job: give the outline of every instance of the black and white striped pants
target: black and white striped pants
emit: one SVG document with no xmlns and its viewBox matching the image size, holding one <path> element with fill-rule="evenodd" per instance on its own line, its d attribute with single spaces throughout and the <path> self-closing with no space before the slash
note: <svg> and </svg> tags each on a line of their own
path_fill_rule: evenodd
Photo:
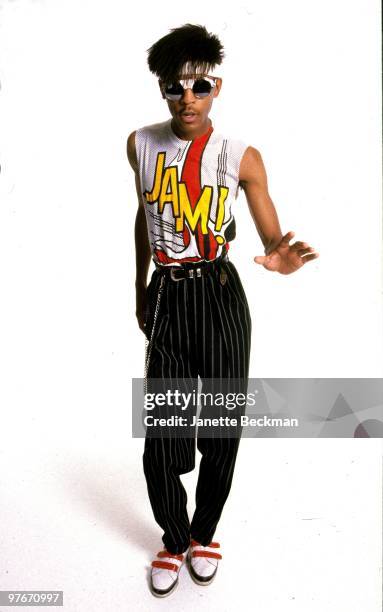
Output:
<svg viewBox="0 0 383 612">
<path fill-rule="evenodd" d="M 165 275 L 153 337 L 146 378 L 183 378 L 196 379 L 223 378 L 248 379 L 252 324 L 247 300 L 239 275 L 233 263 L 227 259 L 210 263 L 207 275 L 175 281 Z M 143 464 L 149 496 L 155 520 L 164 531 L 162 539 L 167 551 L 178 555 L 188 549 L 190 537 L 205 545 L 211 542 L 231 487 L 240 437 L 197 437 L 197 444 L 195 437 L 154 438 L 146 435 L 143 457 Z M 187 509 L 187 494 L 179 476 L 195 468 L 195 445 L 202 454 L 196 491 L 196 508 L 190 524 Z M 155 268 L 148 286 L 148 304 L 146 333 L 149 340 L 152 331 L 154 311 L 163 273 Z M 219 274 L 226 271 L 226 282 L 222 282 Z"/>
</svg>

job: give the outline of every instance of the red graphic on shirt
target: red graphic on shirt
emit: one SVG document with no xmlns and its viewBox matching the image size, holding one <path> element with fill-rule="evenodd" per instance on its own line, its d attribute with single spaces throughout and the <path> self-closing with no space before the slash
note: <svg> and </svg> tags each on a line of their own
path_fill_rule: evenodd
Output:
<svg viewBox="0 0 383 612">
<path fill-rule="evenodd" d="M 193 141 L 187 154 L 184 164 L 181 177 L 181 181 L 186 184 L 192 210 L 194 210 L 202 189 L 200 178 L 201 163 L 203 152 L 213 130 L 212 125 L 207 133 L 201 137 Z M 196 238 L 198 250 L 201 256 L 207 260 L 215 259 L 218 247 L 214 234 L 209 227 L 207 234 L 203 234 L 199 224 L 196 229 Z M 190 230 L 186 225 L 184 228 L 184 242 L 186 247 L 190 241 Z"/>
<path fill-rule="evenodd" d="M 207 143 L 214 128 L 211 125 L 209 129 L 205 134 L 198 138 L 194 139 L 188 150 L 184 163 L 182 171 L 181 180 L 186 186 L 192 210 L 194 211 L 202 191 L 201 178 L 201 168 L 202 156 Z M 212 260 L 216 258 L 219 246 L 213 232 L 208 227 L 208 233 L 203 233 L 199 224 L 196 228 L 196 240 L 198 251 L 201 256 L 185 257 L 180 260 L 169 256 L 163 250 L 155 249 L 155 254 L 158 261 L 162 264 L 200 261 L 201 258 L 208 260 Z M 185 249 L 190 245 L 190 228 L 185 224 L 182 232 Z M 225 242 L 224 249 L 229 250 L 229 244 Z"/>
</svg>

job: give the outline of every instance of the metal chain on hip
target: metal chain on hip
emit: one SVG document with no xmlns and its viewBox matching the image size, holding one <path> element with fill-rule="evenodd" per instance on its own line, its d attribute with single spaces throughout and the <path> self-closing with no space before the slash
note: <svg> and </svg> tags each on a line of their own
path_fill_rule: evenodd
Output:
<svg viewBox="0 0 383 612">
<path fill-rule="evenodd" d="M 144 377 L 144 396 L 147 392 L 147 374 L 148 372 L 151 353 L 157 317 L 159 309 L 160 304 L 160 300 L 165 280 L 165 276 L 163 273 L 161 277 L 160 286 L 158 292 L 156 305 L 153 320 L 153 322 L 150 339 L 149 341 L 146 336 L 145 347 L 145 354 Z"/>
</svg>

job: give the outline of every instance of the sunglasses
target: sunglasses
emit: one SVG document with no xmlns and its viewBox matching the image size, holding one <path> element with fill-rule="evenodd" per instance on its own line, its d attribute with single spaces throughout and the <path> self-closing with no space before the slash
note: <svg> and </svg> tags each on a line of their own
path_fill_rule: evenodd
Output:
<svg viewBox="0 0 383 612">
<path fill-rule="evenodd" d="M 200 98 L 205 98 L 209 96 L 216 85 L 216 79 L 219 77 L 212 77 L 208 75 L 199 75 L 194 78 L 189 78 L 181 79 L 175 82 L 167 84 L 162 84 L 161 88 L 164 95 L 168 100 L 177 101 L 182 98 L 186 89 L 191 88 L 195 97 Z"/>
</svg>

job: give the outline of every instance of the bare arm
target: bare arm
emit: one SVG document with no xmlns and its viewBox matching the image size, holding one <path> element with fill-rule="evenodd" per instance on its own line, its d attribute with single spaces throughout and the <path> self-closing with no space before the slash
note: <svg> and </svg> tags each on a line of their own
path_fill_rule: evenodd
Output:
<svg viewBox="0 0 383 612">
<path fill-rule="evenodd" d="M 283 235 L 280 226 L 275 207 L 268 192 L 267 178 L 265 169 L 261 155 L 258 150 L 250 146 L 246 150 L 241 161 L 239 175 L 239 184 L 244 189 L 250 211 L 258 232 L 265 248 L 265 255 L 253 257 L 255 262 L 261 264 L 270 271 L 277 271 L 282 274 L 289 274 L 296 271 L 306 263 L 318 257 L 318 253 L 305 242 L 297 241 L 291 245 L 289 243 L 295 233 L 290 231 Z"/>
<path fill-rule="evenodd" d="M 144 205 L 142 200 L 141 189 L 138 167 L 135 144 L 135 131 L 129 135 L 127 142 L 127 156 L 130 164 L 135 174 L 135 181 L 138 203 L 138 207 L 135 220 L 135 227 L 134 231 L 135 241 L 136 265 L 136 279 L 135 283 L 136 289 L 136 314 L 140 328 L 144 331 L 144 315 L 146 303 L 146 294 L 147 278 L 151 257 L 151 252 L 148 237 L 147 226 Z"/>
<path fill-rule="evenodd" d="M 265 255 L 274 249 L 273 248 L 279 244 L 282 238 L 282 234 L 276 210 L 268 191 L 267 176 L 261 155 L 258 150 L 253 147 L 249 146 L 246 150 L 243 156 L 240 167 L 239 176 L 239 182 L 244 190 L 251 215 L 253 219 L 265 249 Z"/>
</svg>

